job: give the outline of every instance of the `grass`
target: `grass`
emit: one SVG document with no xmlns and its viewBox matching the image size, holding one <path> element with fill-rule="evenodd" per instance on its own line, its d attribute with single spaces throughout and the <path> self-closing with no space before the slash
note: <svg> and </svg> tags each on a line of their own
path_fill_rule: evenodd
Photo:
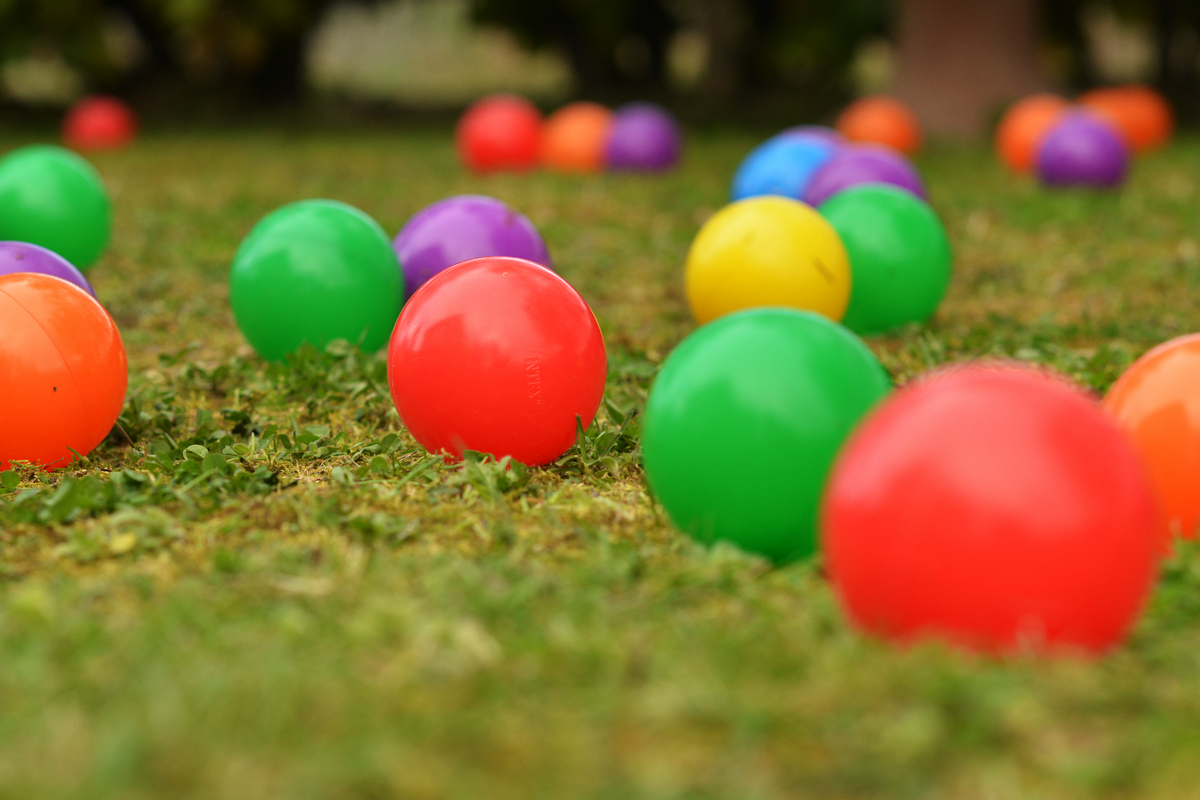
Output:
<svg viewBox="0 0 1200 800">
<path fill-rule="evenodd" d="M 115 435 L 69 474 L 7 473 L 0 490 L 0 797 L 593 798 L 600 800 L 835 798 L 1200 798 L 1200 548 L 1184 547 L 1167 565 L 1151 605 L 1128 645 L 1101 660 L 974 657 L 929 644 L 898 652 L 849 630 L 816 564 L 776 567 L 723 546 L 707 551 L 674 532 L 647 492 L 638 460 L 636 420 L 617 435 L 628 413 L 641 405 L 660 360 L 692 328 L 682 296 L 681 263 L 698 225 L 724 202 L 729 175 L 754 138 L 744 134 L 694 134 L 684 169 L 666 178 L 519 176 L 474 179 L 457 168 L 446 134 L 290 134 L 265 132 L 150 137 L 131 150 L 94 159 L 116 196 L 115 242 L 90 277 L 124 333 L 133 373 L 123 425 L 133 443 Z M 287 366 L 266 366 L 248 351 L 229 314 L 226 274 L 236 244 L 262 214 L 291 200 L 324 195 L 360 206 L 393 232 L 422 205 L 461 191 L 493 194 L 526 211 L 542 229 L 560 270 L 594 306 L 610 348 L 609 406 L 587 438 L 554 467 L 512 473 L 487 460 L 447 466 L 425 455 L 401 428 L 386 391 L 384 363 L 345 346 L 301 353 Z M 1054 366 L 1101 392 L 1144 349 L 1200 325 L 1200 219 L 1196 212 L 1200 141 L 1186 140 L 1139 163 L 1130 186 L 1118 194 L 1048 193 L 1005 174 L 983 149 L 935 149 L 921 163 L 958 255 L 952 290 L 933 324 L 870 342 L 898 383 L 943 362 L 996 354 Z"/>
</svg>

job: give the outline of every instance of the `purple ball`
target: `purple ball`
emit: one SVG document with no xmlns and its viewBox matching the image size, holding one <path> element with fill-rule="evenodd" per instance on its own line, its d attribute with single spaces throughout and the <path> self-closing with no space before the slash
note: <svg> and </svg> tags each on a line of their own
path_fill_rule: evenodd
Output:
<svg viewBox="0 0 1200 800">
<path fill-rule="evenodd" d="M 1051 129 L 1042 141 L 1037 154 L 1037 171 L 1043 184 L 1051 186 L 1079 186 L 1114 187 L 1123 182 L 1128 168 L 1129 156 L 1126 146 L 1118 133 L 1107 123 L 1087 113 L 1075 113 L 1066 117 Z"/>
<path fill-rule="evenodd" d="M 908 159 L 891 149 L 873 145 L 847 145 L 840 148 L 834 155 L 813 177 L 809 183 L 802 200 L 815 208 L 832 196 L 848 188 L 869 183 L 893 185 L 909 192 L 922 199 L 927 199 L 925 187 L 919 173 Z"/>
<path fill-rule="evenodd" d="M 788 128 L 776 135 L 780 137 L 801 137 L 820 141 L 834 147 L 840 147 L 846 144 L 846 139 L 841 133 L 832 128 L 820 125 L 801 125 Z"/>
<path fill-rule="evenodd" d="M 659 106 L 648 103 L 633 103 L 618 109 L 615 113 L 606 150 L 606 162 L 608 167 L 615 170 L 644 171 L 661 171 L 669 169 L 675 165 L 679 158 L 682 146 L 682 133 L 671 115 Z"/>
<path fill-rule="evenodd" d="M 75 285 L 95 298 L 95 292 L 90 284 L 79 270 L 57 253 L 35 244 L 13 241 L 0 242 L 0 275 L 19 273 L 39 273 L 59 278 Z"/>
<path fill-rule="evenodd" d="M 450 266 L 470 259 L 491 256 L 508 256 L 529 260 L 552 269 L 553 265 L 546 247 L 536 228 L 527 217 L 499 200 L 482 195 L 463 195 L 447 198 L 428 206 L 409 219 L 392 244 L 403 269 L 407 296 L 411 297 L 431 277 Z"/>
</svg>

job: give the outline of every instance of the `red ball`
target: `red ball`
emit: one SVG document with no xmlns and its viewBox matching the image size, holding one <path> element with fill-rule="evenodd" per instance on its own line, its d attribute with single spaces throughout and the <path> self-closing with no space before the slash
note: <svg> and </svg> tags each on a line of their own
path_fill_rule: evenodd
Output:
<svg viewBox="0 0 1200 800">
<path fill-rule="evenodd" d="M 85 151 L 122 148 L 132 142 L 137 133 L 137 123 L 135 115 L 128 105 L 119 99 L 107 96 L 95 95 L 83 99 L 73 106 L 65 119 L 63 133 L 66 144 L 73 149 Z"/>
<path fill-rule="evenodd" d="M 1157 507 L 1147 475 L 1132 446 L 1090 398 L 1064 380 L 1022 366 L 973 366 L 940 373 L 896 394 L 872 414 L 847 444 L 830 479 L 823 516 L 823 545 L 839 598 L 853 621 L 867 631 L 901 642 L 931 635 L 986 652 L 1057 646 L 1100 652 L 1119 643 L 1134 622 L 1152 586 L 1161 540 Z"/>
<path fill-rule="evenodd" d="M 392 397 L 404 424 L 426 449 L 459 457 L 466 449 L 514 458 L 528 465 L 546 464 L 562 455 L 575 442 L 577 417 L 585 428 L 592 422 L 602 400 L 606 376 L 606 351 L 601 331 L 591 309 L 575 289 L 550 269 L 520 258 L 485 257 L 459 263 L 437 274 L 419 289 L 406 304 L 393 331 L 388 354 L 388 374 Z"/>
<path fill-rule="evenodd" d="M 456 131 L 456 145 L 460 158 L 470 170 L 481 173 L 496 171 L 522 171 L 534 168 L 538 163 L 541 137 L 542 117 L 537 108 L 526 99 L 514 95 L 500 94 L 481 99 L 468 108 L 459 121 Z"/>
</svg>

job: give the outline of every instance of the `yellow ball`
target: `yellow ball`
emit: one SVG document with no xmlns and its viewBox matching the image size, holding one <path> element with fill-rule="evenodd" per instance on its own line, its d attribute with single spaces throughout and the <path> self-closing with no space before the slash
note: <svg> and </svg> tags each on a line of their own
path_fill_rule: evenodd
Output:
<svg viewBox="0 0 1200 800">
<path fill-rule="evenodd" d="M 778 196 L 759 196 L 735 202 L 720 210 L 702 226 L 689 251 L 685 271 L 685 292 L 695 320 L 702 324 L 729 313 L 748 308 L 763 306 L 783 306 L 813 311 L 839 322 L 847 309 L 852 285 L 848 256 L 836 231 L 816 210 L 796 200 Z"/>
</svg>

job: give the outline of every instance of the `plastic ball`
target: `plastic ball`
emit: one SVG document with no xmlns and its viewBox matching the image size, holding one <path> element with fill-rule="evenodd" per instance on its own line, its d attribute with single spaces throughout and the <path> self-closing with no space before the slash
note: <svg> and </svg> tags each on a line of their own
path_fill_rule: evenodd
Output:
<svg viewBox="0 0 1200 800">
<path fill-rule="evenodd" d="M 73 284 L 95 297 L 95 292 L 83 274 L 60 255 L 43 247 L 23 242 L 0 242 L 0 276 L 19 273 L 35 273 L 47 275 L 61 279 Z"/>
<path fill-rule="evenodd" d="M 541 139 L 542 118 L 537 108 L 526 99 L 511 94 L 499 94 L 486 97 L 471 105 L 459 120 L 456 130 L 456 146 L 461 161 L 471 170 L 478 173 L 501 171 L 527 171 L 537 166 Z"/>
<path fill-rule="evenodd" d="M 1064 99 L 1054 94 L 1037 94 L 1025 98 L 1011 105 L 1003 116 L 996 131 L 995 144 L 998 154 L 1005 164 L 1016 172 L 1030 172 L 1033 168 L 1039 146 L 1052 127 L 1061 119 L 1069 106 Z"/>
<path fill-rule="evenodd" d="M 1200 334 L 1191 334 L 1166 342 L 1143 355 L 1115 382 L 1104 400 L 1104 410 L 1130 438 L 1147 466 L 1170 528 L 1176 535 L 1195 538 L 1200 520 L 1200 413 Z"/>
<path fill-rule="evenodd" d="M 846 138 L 836 129 L 821 125 L 798 125 L 786 129 L 776 136 L 781 137 L 794 136 L 817 139 L 835 147 L 846 145 Z"/>
<path fill-rule="evenodd" d="M 511 457 L 527 465 L 544 465 L 563 455 L 575 442 L 577 425 L 590 426 L 603 397 L 606 375 L 606 352 L 600 328 L 586 301 L 565 281 L 552 271 L 524 259 L 489 257 L 460 263 L 435 275 L 409 300 L 395 326 L 388 352 L 388 376 L 393 399 L 404 425 L 428 451 L 459 457 L 467 450 Z"/>
<path fill-rule="evenodd" d="M 884 145 L 905 154 L 914 154 L 921 148 L 922 138 L 919 124 L 915 116 L 907 106 L 894 98 L 886 96 L 871 96 L 860 99 L 848 106 L 836 120 L 836 129 L 852 142 L 863 142 Z"/>
<path fill-rule="evenodd" d="M 859 419 L 890 390 L 886 373 L 867 347 L 846 329 L 814 313 L 766 307 L 729 315 L 690 334 L 666 360 L 650 391 L 643 426 L 643 457 L 649 484 L 676 527 L 706 544 L 724 540 L 780 563 L 808 556 L 815 552 L 818 505 L 831 463 L 842 443 Z"/>
<path fill-rule="evenodd" d="M 135 139 L 138 127 L 136 117 L 129 106 L 117 98 L 94 94 L 77 102 L 69 111 L 64 122 L 63 134 L 64 140 L 69 147 L 83 151 L 118 149 L 127 146 Z"/>
<path fill-rule="evenodd" d="M 1129 442 L 1090 399 L 1064 379 L 1023 367 L 991 365 L 952 369 L 910 385 L 874 411 L 848 441 L 832 473 L 823 511 L 822 544 L 837 595 L 852 621 L 863 630 L 897 642 L 933 637 L 989 653 L 1060 647 L 1099 653 L 1119 643 L 1134 622 L 1156 576 L 1159 528 L 1156 503 L 1142 465 Z"/>
<path fill-rule="evenodd" d="M 498 199 L 477 195 L 463 195 L 445 199 L 426 207 L 411 218 L 397 236 L 393 245 L 403 269 L 407 295 L 410 296 L 434 275 L 452 265 L 471 259 L 487 256 L 505 256 L 521 258 L 552 268 L 552 263 L 545 244 L 533 223 L 525 216 Z"/>
<path fill-rule="evenodd" d="M 1048 132 L 1042 142 L 1037 155 L 1037 172 L 1042 183 L 1049 186 L 1077 186 L 1111 188 L 1120 185 L 1126 177 L 1129 158 L 1128 151 L 1121 137 L 1109 123 L 1086 113 L 1068 114 Z"/>
<path fill-rule="evenodd" d="M 781 134 L 760 145 L 743 160 L 734 177 L 731 194 L 734 201 L 761 195 L 778 195 L 800 199 L 816 171 L 833 156 L 837 147 L 820 138 L 796 134 Z"/>
<path fill-rule="evenodd" d="M 345 339 L 370 353 L 385 345 L 403 302 L 403 280 L 399 263 L 386 234 L 372 218 L 345 203 L 326 200 L 307 200 L 283 206 L 260 220 L 238 248 L 233 261 L 230 279 L 230 298 L 236 322 L 254 349 L 267 360 L 280 360 L 306 343 L 321 349 L 335 339 Z"/>
<path fill-rule="evenodd" d="M 682 148 L 682 134 L 673 117 L 659 106 L 648 103 L 634 103 L 622 107 L 615 113 L 606 150 L 606 160 L 610 169 L 628 171 L 664 171 L 670 169 L 678 162 Z"/>
<path fill-rule="evenodd" d="M 850 300 L 841 323 L 860 335 L 880 333 L 910 322 L 923 322 L 933 315 L 945 294 L 951 275 L 951 249 L 944 227 L 937 215 L 927 204 L 909 193 L 889 185 L 863 185 L 838 194 L 820 207 L 820 212 L 839 234 L 848 254 L 852 278 Z"/>
<path fill-rule="evenodd" d="M 593 173 L 602 170 L 605 164 L 605 153 L 613 122 L 613 112 L 603 106 L 588 102 L 576 102 L 563 107 L 548 118 L 542 130 L 541 149 L 541 161 L 547 167 L 555 171 Z"/>
<path fill-rule="evenodd" d="M 1079 98 L 1079 103 L 1097 115 L 1106 119 L 1116 126 L 1136 154 L 1162 146 L 1169 140 L 1173 130 L 1173 114 L 1170 106 L 1162 94 L 1147 86 L 1141 85 L 1130 85 L 1119 87 L 1099 89 L 1086 93 Z"/>
<path fill-rule="evenodd" d="M 811 177 L 802 199 L 811 206 L 818 206 L 839 192 L 851 187 L 867 183 L 882 183 L 894 185 L 922 199 L 926 199 L 926 191 L 920 174 L 908 159 L 889 149 L 871 145 L 843 146 Z"/>
<path fill-rule="evenodd" d="M 64 148 L 47 145 L 31 145 L 14 150 L 0 160 L 0 240 L 21 241 L 40 245 L 61 255 L 79 269 L 86 271 L 100 256 L 108 244 L 111 232 L 111 207 L 108 194 L 98 173 L 85 159 Z"/>
<path fill-rule="evenodd" d="M 125 350 L 117 327 L 103 307 L 92 297 L 68 281 L 38 273 L 0 274 L 0 409 L 0 470 L 9 469 L 13 460 L 31 462 L 49 469 L 62 468 L 76 460 L 72 450 L 84 457 L 103 441 L 112 429 L 124 404 L 128 375 Z"/>
<path fill-rule="evenodd" d="M 729 313 L 757 306 L 781 306 L 814 311 L 836 321 L 843 317 L 851 292 L 851 273 L 846 251 L 836 231 L 817 211 L 797 201 L 777 196 L 762 196 L 739 201 L 722 208 L 702 226 L 690 248 L 685 267 L 685 291 L 693 315 L 700 325 Z"/>
</svg>

